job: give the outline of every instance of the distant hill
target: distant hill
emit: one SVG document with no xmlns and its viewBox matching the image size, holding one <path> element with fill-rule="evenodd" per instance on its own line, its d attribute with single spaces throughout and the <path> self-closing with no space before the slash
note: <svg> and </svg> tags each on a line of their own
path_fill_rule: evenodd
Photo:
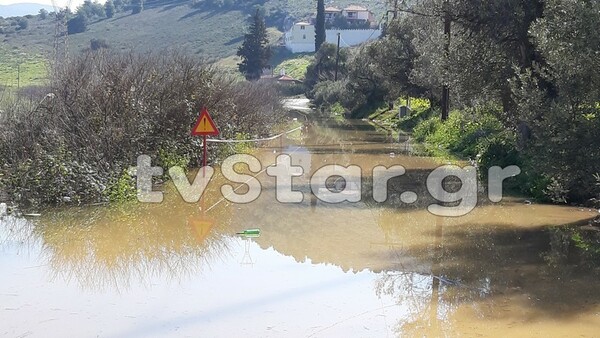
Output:
<svg viewBox="0 0 600 338">
<path fill-rule="evenodd" d="M 44 9 L 50 12 L 54 11 L 53 7 L 47 5 L 32 3 L 20 3 L 22 4 L 0 5 L 0 16 L 5 18 L 10 17 L 22 16 L 29 15 L 35 15 L 39 13 L 40 9 Z"/>
<path fill-rule="evenodd" d="M 90 39 L 104 39 L 114 50 L 128 50 L 133 49 L 144 51 L 174 48 L 187 51 L 200 56 L 210 58 L 221 58 L 233 55 L 241 42 L 248 23 L 247 19 L 256 8 L 262 8 L 267 15 L 267 25 L 281 31 L 285 23 L 304 17 L 316 11 L 316 2 L 304 0 L 229 0 L 235 4 L 226 8 L 216 4 L 228 2 L 219 0 L 145 0 L 145 8 L 141 13 L 132 15 L 130 9 L 119 13 L 111 19 L 91 20 L 85 32 L 68 36 L 70 53 L 78 52 L 90 46 Z M 55 30 L 54 16 L 49 16 L 44 20 L 38 17 L 30 19 L 27 29 L 10 32 L 12 23 L 5 23 L 8 27 L 4 32 L 3 42 L 14 48 L 46 55 L 52 55 Z M 385 2 L 381 0 L 363 0 L 360 4 L 373 10 L 379 19 L 384 12 Z M 341 7 L 357 1 L 351 0 L 337 0 L 329 3 Z M 0 30 L 3 25 L 0 19 Z M 192 3 L 200 4 L 194 7 Z"/>
<path fill-rule="evenodd" d="M 112 50 L 119 51 L 135 50 L 140 52 L 157 51 L 168 49 L 175 49 L 206 58 L 220 58 L 234 54 L 241 41 L 247 25 L 247 13 L 237 10 L 217 10 L 191 8 L 189 1 L 171 1 L 168 5 L 158 2 L 148 2 L 141 13 L 133 15 L 128 11 L 118 13 L 112 18 L 96 19 L 88 23 L 86 32 L 71 34 L 59 40 L 66 41 L 69 54 L 76 54 L 89 47 L 92 39 L 103 39 Z M 54 53 L 54 47 L 56 22 L 54 16 L 48 16 L 45 20 L 38 16 L 28 20 L 28 28 L 16 31 L 10 22 L 5 22 L 5 33 L 2 37 L 2 44 L 29 53 L 41 54 L 50 59 Z M 0 19 L 0 29 L 3 24 Z"/>
<path fill-rule="evenodd" d="M 28 19 L 26 28 L 21 29 L 15 24 L 14 19 L 0 19 L 0 73 L 7 73 L 5 82 L 14 82 L 15 65 L 23 55 L 33 58 L 50 60 L 56 55 L 64 55 L 65 49 L 71 56 L 89 48 L 91 39 L 104 40 L 111 50 L 118 51 L 159 52 L 168 49 L 175 49 L 208 60 L 223 60 L 235 71 L 237 61 L 233 57 L 241 44 L 248 25 L 248 18 L 257 8 L 268 14 L 266 18 L 270 40 L 275 43 L 281 35 L 285 23 L 303 18 L 316 11 L 316 1 L 297 0 L 146 0 L 143 12 L 133 15 L 130 10 L 119 12 L 112 18 L 91 19 L 85 32 L 70 35 L 56 39 L 56 23 L 54 14 L 44 18 L 37 16 Z M 385 2 L 381 0 L 363 0 L 360 4 L 373 10 L 379 19 L 385 11 Z M 354 0 L 336 0 L 328 3 L 339 7 L 358 2 Z M 291 55 L 277 53 L 273 61 L 276 65 Z M 54 49 L 57 40 L 61 49 L 57 54 Z M 13 55 L 10 59 L 4 55 L 9 52 Z M 223 3 L 234 3 L 224 8 Z M 34 12 L 39 12 L 39 4 Z M 9 64 L 7 60 L 17 60 Z"/>
</svg>

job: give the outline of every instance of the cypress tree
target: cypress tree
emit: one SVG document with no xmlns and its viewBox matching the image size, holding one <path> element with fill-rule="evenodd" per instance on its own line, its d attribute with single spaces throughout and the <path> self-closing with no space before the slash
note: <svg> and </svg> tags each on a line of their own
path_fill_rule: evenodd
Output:
<svg viewBox="0 0 600 338">
<path fill-rule="evenodd" d="M 249 30 L 249 31 L 244 37 L 243 45 L 238 48 L 237 55 L 242 58 L 242 62 L 238 64 L 238 69 L 245 76 L 247 80 L 259 80 L 263 69 L 268 66 L 271 55 L 271 51 L 269 46 L 265 22 L 258 9 L 253 17 Z"/>
<path fill-rule="evenodd" d="M 316 27 L 315 28 L 315 51 L 318 51 L 323 43 L 324 43 L 326 39 L 325 20 L 325 9 L 324 0 L 318 0 L 317 5 Z"/>
</svg>

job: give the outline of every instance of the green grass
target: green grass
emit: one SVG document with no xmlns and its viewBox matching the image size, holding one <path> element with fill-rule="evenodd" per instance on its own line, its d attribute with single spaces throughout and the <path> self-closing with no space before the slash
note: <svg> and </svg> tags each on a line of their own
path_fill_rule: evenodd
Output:
<svg viewBox="0 0 600 338">
<path fill-rule="evenodd" d="M 293 54 L 287 51 L 283 48 L 278 47 L 273 49 L 274 54 L 271 59 L 271 63 L 274 67 L 274 74 L 278 75 L 282 69 L 285 69 L 287 75 L 300 80 L 303 80 L 305 76 L 306 70 L 312 59 L 312 54 Z M 242 60 L 238 57 L 234 55 L 219 59 L 215 64 L 219 69 L 233 75 L 243 78 L 243 77 L 238 70 L 238 63 Z"/>
<path fill-rule="evenodd" d="M 286 74 L 296 79 L 302 80 L 305 78 L 306 70 L 308 66 L 311 62 L 312 57 L 307 55 L 300 55 L 300 56 L 289 58 L 291 59 L 284 60 L 275 67 L 275 74 L 280 74 L 281 70 L 285 69 Z"/>
<path fill-rule="evenodd" d="M 5 46 L 0 46 L 0 86 L 11 88 L 24 87 L 35 85 L 41 85 L 45 82 L 47 74 L 47 62 L 41 55 L 25 52 L 17 48 L 10 49 Z"/>
</svg>

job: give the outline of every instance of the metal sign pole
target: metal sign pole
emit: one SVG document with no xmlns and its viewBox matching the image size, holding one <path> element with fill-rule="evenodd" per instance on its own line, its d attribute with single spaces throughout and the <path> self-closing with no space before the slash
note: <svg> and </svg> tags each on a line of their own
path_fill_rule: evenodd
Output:
<svg viewBox="0 0 600 338">
<path fill-rule="evenodd" d="M 203 135 L 203 169 L 202 167 L 203 173 L 203 178 L 205 177 L 205 173 L 207 164 L 207 136 L 205 135 Z"/>
</svg>

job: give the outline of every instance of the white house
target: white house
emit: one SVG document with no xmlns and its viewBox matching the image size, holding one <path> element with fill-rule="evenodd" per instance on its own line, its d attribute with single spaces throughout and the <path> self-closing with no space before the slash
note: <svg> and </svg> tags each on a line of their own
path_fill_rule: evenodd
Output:
<svg viewBox="0 0 600 338">
<path fill-rule="evenodd" d="M 325 9 L 325 20 L 328 21 L 332 21 L 336 16 L 341 15 L 342 15 L 343 11 L 341 9 L 334 7 L 328 7 L 326 8 Z"/>
<path fill-rule="evenodd" d="M 345 17 L 349 20 L 360 20 L 372 22 L 374 21 L 374 17 L 373 15 L 368 9 L 361 6 L 353 5 L 351 5 L 343 9 L 342 14 Z"/>
<path fill-rule="evenodd" d="M 315 52 L 315 26 L 307 22 L 298 22 L 293 25 L 288 32 L 286 32 L 284 36 L 286 48 L 295 53 Z"/>
<path fill-rule="evenodd" d="M 284 34 L 285 44 L 286 48 L 293 53 L 298 53 L 315 52 L 315 27 L 312 23 L 306 22 L 297 22 Z M 340 45 L 343 47 L 349 47 L 359 45 L 365 42 L 377 39 L 381 36 L 382 32 L 380 27 L 376 27 L 371 29 L 326 29 L 326 41 L 329 43 L 337 43 L 338 32 L 340 36 Z M 335 7 L 327 7 L 325 10 L 325 20 L 332 21 L 336 16 L 341 15 L 350 21 L 363 21 L 373 23 L 374 19 L 373 15 L 368 9 L 354 4 L 343 9 L 339 9 Z"/>
</svg>

